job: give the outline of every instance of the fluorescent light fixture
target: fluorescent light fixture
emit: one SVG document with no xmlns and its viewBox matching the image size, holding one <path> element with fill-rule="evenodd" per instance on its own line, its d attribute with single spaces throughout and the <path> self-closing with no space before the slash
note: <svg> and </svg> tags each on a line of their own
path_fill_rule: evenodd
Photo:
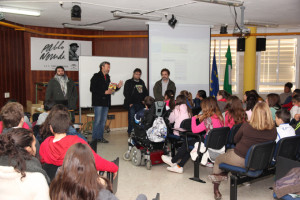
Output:
<svg viewBox="0 0 300 200">
<path fill-rule="evenodd" d="M 40 11 L 38 10 L 27 9 L 19 8 L 12 7 L 0 6 L 0 12 L 8 13 L 17 14 L 25 15 L 36 16 L 40 16 Z"/>
<path fill-rule="evenodd" d="M 84 29 L 99 30 L 104 30 L 104 27 L 96 26 L 87 26 L 79 25 L 67 24 L 63 24 L 64 28 L 71 28 L 80 29 Z"/>
<path fill-rule="evenodd" d="M 161 21 L 162 19 L 162 17 L 158 16 L 151 15 L 135 14 L 126 13 L 118 11 L 114 11 L 116 12 L 113 12 L 113 16 L 116 17 L 124 18 L 137 19 L 144 20 L 157 21 Z"/>
<path fill-rule="evenodd" d="M 196 1 L 210 3 L 225 5 L 237 7 L 239 7 L 243 5 L 244 1 L 234 0 L 194 0 Z"/>
<path fill-rule="evenodd" d="M 262 27 L 273 28 L 277 28 L 279 25 L 275 23 L 267 22 L 263 22 L 255 21 L 245 20 L 244 23 L 244 25 L 251 26 Z"/>
</svg>

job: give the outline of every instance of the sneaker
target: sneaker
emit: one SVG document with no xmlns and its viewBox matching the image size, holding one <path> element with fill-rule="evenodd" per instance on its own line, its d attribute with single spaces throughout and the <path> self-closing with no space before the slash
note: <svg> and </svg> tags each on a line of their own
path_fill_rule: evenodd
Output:
<svg viewBox="0 0 300 200">
<path fill-rule="evenodd" d="M 172 167 L 167 167 L 167 170 L 173 172 L 182 174 L 183 172 L 183 167 L 181 167 L 176 164 L 177 165 L 175 165 Z"/>
<path fill-rule="evenodd" d="M 172 161 L 172 158 L 171 157 L 166 155 L 162 155 L 161 157 L 162 161 L 172 167 L 176 165 L 178 164 L 176 163 L 172 163 L 171 159 Z"/>
<path fill-rule="evenodd" d="M 110 142 L 105 139 L 104 138 L 96 140 L 101 143 L 108 143 Z"/>
<path fill-rule="evenodd" d="M 211 168 L 215 167 L 214 166 L 214 164 L 210 162 L 206 162 L 208 163 L 204 166 Z"/>
</svg>

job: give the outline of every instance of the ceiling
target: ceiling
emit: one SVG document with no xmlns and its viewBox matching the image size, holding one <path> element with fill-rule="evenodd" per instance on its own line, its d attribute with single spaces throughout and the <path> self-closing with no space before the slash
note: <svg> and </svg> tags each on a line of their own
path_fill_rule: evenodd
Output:
<svg viewBox="0 0 300 200">
<path fill-rule="evenodd" d="M 141 13 L 152 12 L 148 15 L 154 15 L 163 17 L 162 22 L 167 22 L 173 13 L 179 22 L 177 23 L 187 24 L 214 25 L 214 31 L 218 32 L 221 24 L 229 24 L 228 32 L 232 31 L 234 23 L 233 15 L 234 11 L 232 7 L 221 5 L 194 1 L 190 0 L 99 0 L 92 0 L 78 1 L 82 10 L 81 21 L 72 21 L 70 11 L 73 5 L 72 1 L 45 0 L 25 1 L 18 1 L 11 0 L 7 1 L 0 1 L 0 6 L 7 5 L 5 6 L 41 10 L 41 16 L 35 17 L 12 14 L 5 13 L 5 20 L 21 24 L 30 25 L 63 28 L 63 23 L 78 24 L 86 24 L 102 22 L 93 26 L 104 27 L 105 30 L 116 30 L 120 31 L 125 30 L 147 30 L 146 20 L 128 19 L 115 19 L 110 11 L 119 10 L 127 12 L 137 12 Z M 300 30 L 300 0 L 244 0 L 245 12 L 245 20 L 250 21 L 274 24 L 278 24 L 279 28 L 283 28 L 287 30 Z M 238 6 L 236 9 L 238 15 L 237 18 L 239 24 L 240 22 L 240 9 Z M 62 6 L 58 3 L 62 1 Z M 261 30 L 266 30 L 266 28 L 261 28 Z M 164 17 L 168 14 L 167 18 Z"/>
</svg>

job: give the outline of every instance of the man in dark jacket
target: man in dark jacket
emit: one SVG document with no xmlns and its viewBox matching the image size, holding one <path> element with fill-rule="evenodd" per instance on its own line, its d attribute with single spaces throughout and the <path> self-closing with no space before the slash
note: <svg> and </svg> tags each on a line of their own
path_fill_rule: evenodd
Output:
<svg viewBox="0 0 300 200">
<path fill-rule="evenodd" d="M 169 79 L 170 73 L 171 72 L 167 69 L 165 68 L 161 70 L 161 75 L 162 79 L 156 82 L 153 88 L 153 92 L 155 99 L 155 101 L 163 101 L 164 99 L 164 94 L 166 90 L 172 90 L 176 95 L 176 87 L 174 82 Z"/>
<path fill-rule="evenodd" d="M 129 136 L 132 131 L 134 122 L 134 115 L 140 110 L 144 108 L 143 102 L 145 97 L 148 96 L 148 91 L 143 80 L 141 78 L 140 80 L 141 74 L 142 74 L 141 69 L 137 68 L 133 71 L 133 77 L 125 82 L 124 88 L 124 92 L 123 93 L 125 97 L 124 103 L 124 107 L 129 110 L 128 111 L 128 129 L 127 131 Z"/>
<path fill-rule="evenodd" d="M 77 100 L 78 96 L 76 87 L 74 81 L 67 76 L 63 67 L 61 66 L 57 66 L 55 70 L 55 76 L 48 83 L 45 96 L 45 101 L 51 101 L 49 100 L 55 101 L 56 104 L 62 104 L 66 106 L 69 110 L 73 110 L 71 112 L 71 119 L 74 124 L 75 118 L 74 111 L 77 107 Z"/>
<path fill-rule="evenodd" d="M 122 87 L 123 83 L 122 81 L 119 82 L 115 91 L 113 88 L 109 87 L 110 85 L 110 77 L 108 74 L 110 70 L 110 63 L 106 61 L 105 61 L 100 64 L 100 70 L 99 72 L 94 74 L 90 82 L 90 90 L 92 93 L 92 105 L 94 108 L 95 117 L 94 121 L 92 137 L 102 143 L 108 143 L 108 142 L 103 136 L 106 121 L 109 107 L 110 107 L 111 103 L 111 94 L 116 91 L 120 89 Z"/>
</svg>

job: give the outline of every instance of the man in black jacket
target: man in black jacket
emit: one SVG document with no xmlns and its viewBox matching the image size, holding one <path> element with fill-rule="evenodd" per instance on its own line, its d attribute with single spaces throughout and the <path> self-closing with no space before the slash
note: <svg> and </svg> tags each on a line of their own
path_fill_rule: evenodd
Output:
<svg viewBox="0 0 300 200">
<path fill-rule="evenodd" d="M 95 119 L 94 118 L 93 132 L 92 137 L 102 143 L 108 143 L 108 141 L 104 139 L 103 135 L 106 121 L 109 107 L 110 107 L 111 103 L 111 94 L 121 88 L 123 84 L 122 80 L 118 84 L 116 90 L 109 88 L 110 84 L 110 77 L 108 74 L 110 70 L 110 63 L 106 61 L 105 61 L 100 64 L 100 70 L 99 72 L 94 74 L 90 82 L 91 82 L 90 86 L 90 90 L 92 93 L 92 106 L 94 107 Z"/>
<path fill-rule="evenodd" d="M 125 97 L 124 103 L 124 107 L 129 110 L 128 111 L 128 129 L 127 131 L 129 136 L 132 131 L 134 122 L 134 115 L 140 110 L 144 108 L 143 102 L 145 97 L 148 96 L 148 91 L 143 80 L 141 78 L 140 80 L 141 74 L 142 74 L 141 69 L 137 68 L 133 71 L 133 77 L 125 82 L 124 88 L 124 92 L 123 93 Z"/>
</svg>

